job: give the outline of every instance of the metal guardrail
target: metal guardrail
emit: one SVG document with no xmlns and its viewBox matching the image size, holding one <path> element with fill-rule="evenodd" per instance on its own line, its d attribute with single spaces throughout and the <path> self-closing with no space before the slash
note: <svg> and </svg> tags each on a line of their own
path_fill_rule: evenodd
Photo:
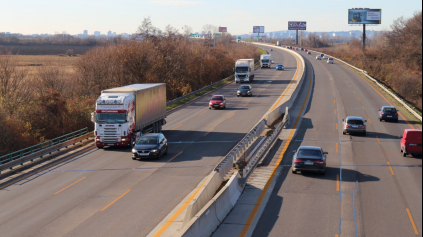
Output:
<svg viewBox="0 0 423 237">
<path fill-rule="evenodd" d="M 325 54 L 344 64 L 358 71 L 363 73 L 366 77 L 375 83 L 386 92 L 390 95 L 396 100 L 400 103 L 412 114 L 418 119 L 421 121 L 422 121 L 422 116 L 420 115 L 400 98 L 389 90 L 386 85 L 385 85 L 369 75 L 368 76 L 368 72 L 354 66 L 340 59 L 327 54 Z M 315 50 L 309 50 L 315 53 L 321 54 L 321 52 L 313 51 Z"/>
<path fill-rule="evenodd" d="M 30 147 L 25 148 L 20 150 L 0 157 L 0 172 L 8 168 L 12 168 L 13 166 L 18 165 L 29 160 L 33 161 L 32 160 L 36 158 L 41 157 L 47 153 L 51 153 L 51 151 L 56 149 L 60 149 L 62 144 L 66 147 L 76 142 L 73 140 L 84 138 L 90 135 L 88 128 L 84 128 L 73 132 L 50 140 Z"/>
<path fill-rule="evenodd" d="M 249 133 L 233 148 L 220 163 L 216 166 L 215 171 L 219 172 L 222 178 L 232 169 L 234 164 L 238 161 L 247 150 L 255 141 L 261 134 L 264 131 L 265 127 L 265 120 L 262 120 L 256 124 L 253 129 L 251 129 Z"/>
</svg>

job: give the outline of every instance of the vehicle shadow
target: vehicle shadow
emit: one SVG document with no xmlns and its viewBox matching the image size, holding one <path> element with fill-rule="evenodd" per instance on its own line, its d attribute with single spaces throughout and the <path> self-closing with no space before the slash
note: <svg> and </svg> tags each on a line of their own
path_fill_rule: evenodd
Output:
<svg viewBox="0 0 423 237">
<path fill-rule="evenodd" d="M 416 125 L 420 125 L 423 123 L 415 121 L 411 121 L 399 120 L 397 124 L 403 124 L 405 125 L 409 124 Z M 392 123 L 397 123 L 393 121 L 391 121 L 387 120 L 389 121 L 385 121 L 383 122 Z"/>
<path fill-rule="evenodd" d="M 384 133 L 374 132 L 370 132 L 368 130 L 366 135 L 364 135 L 357 133 L 348 133 L 345 135 L 344 136 L 350 135 L 352 137 L 361 137 L 365 138 L 365 137 L 369 138 L 380 139 L 388 139 L 393 140 L 400 139 L 400 136 L 397 135 L 397 136 Z"/>
</svg>

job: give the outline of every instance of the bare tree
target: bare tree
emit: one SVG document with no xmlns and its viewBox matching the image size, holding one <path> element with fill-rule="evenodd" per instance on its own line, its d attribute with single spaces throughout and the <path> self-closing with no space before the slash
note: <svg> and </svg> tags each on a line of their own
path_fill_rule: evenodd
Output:
<svg viewBox="0 0 423 237">
<path fill-rule="evenodd" d="M 210 31 L 211 36 L 210 34 L 210 37 L 214 34 L 218 32 L 218 27 L 215 26 L 210 24 L 207 24 L 203 26 L 203 29 L 207 35 Z"/>
<path fill-rule="evenodd" d="M 138 28 L 138 29 L 137 33 L 141 35 L 148 36 L 154 35 L 156 31 L 158 31 L 159 30 L 155 27 L 153 25 L 151 21 L 151 17 L 149 16 L 145 18 L 144 19 L 142 23 Z"/>
<path fill-rule="evenodd" d="M 4 52 L 0 51 L 0 102 L 9 113 L 12 114 L 23 104 L 28 101 L 29 85 L 26 80 L 27 78 L 28 70 L 24 68 L 20 67 L 18 69 L 17 63 L 10 51 L 6 51 Z"/>
<path fill-rule="evenodd" d="M 184 35 L 184 36 L 188 37 L 189 36 L 193 33 L 193 28 L 187 25 L 184 25 L 183 29 Z"/>
</svg>

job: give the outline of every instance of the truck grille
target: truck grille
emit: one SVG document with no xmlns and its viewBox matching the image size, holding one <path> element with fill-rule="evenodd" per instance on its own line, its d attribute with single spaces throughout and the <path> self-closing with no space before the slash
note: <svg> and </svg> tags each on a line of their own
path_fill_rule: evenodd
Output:
<svg viewBox="0 0 423 237">
<path fill-rule="evenodd" d="M 105 138 L 104 139 L 104 143 L 113 143 L 113 144 L 118 142 L 118 138 L 107 137 Z"/>
<path fill-rule="evenodd" d="M 113 136 L 117 135 L 117 128 L 104 128 L 104 132 L 105 136 Z"/>
</svg>

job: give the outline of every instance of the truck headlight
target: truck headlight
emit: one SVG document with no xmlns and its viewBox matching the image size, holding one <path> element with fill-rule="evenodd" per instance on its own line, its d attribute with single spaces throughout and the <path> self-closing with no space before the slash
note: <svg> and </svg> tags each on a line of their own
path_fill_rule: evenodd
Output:
<svg viewBox="0 0 423 237">
<path fill-rule="evenodd" d="M 99 142 L 100 140 L 100 138 L 98 138 L 95 140 Z"/>
<path fill-rule="evenodd" d="M 126 141 L 126 138 L 122 138 L 121 141 L 124 142 Z"/>
</svg>

